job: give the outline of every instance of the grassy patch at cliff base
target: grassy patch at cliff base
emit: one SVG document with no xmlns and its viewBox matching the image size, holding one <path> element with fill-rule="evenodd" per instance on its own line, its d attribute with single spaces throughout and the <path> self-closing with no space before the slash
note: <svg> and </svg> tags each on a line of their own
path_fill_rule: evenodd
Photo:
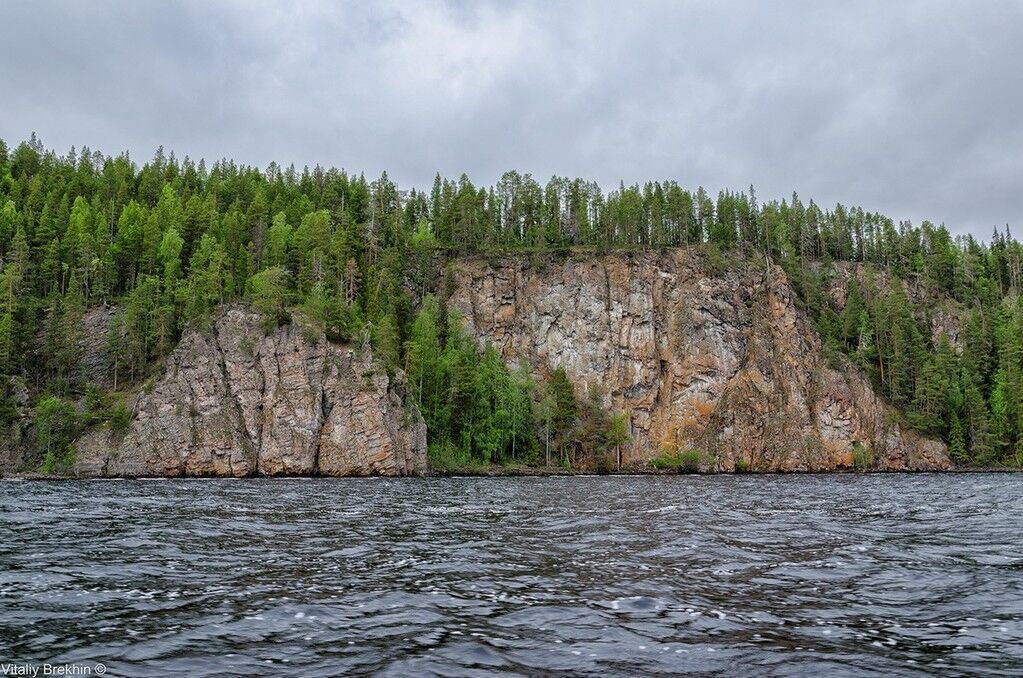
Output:
<svg viewBox="0 0 1023 678">
<path fill-rule="evenodd" d="M 686 450 L 665 451 L 650 461 L 653 468 L 662 471 L 682 473 L 696 473 L 700 471 L 704 459 L 704 455 L 700 450 L 692 449 L 684 449 Z"/>
</svg>

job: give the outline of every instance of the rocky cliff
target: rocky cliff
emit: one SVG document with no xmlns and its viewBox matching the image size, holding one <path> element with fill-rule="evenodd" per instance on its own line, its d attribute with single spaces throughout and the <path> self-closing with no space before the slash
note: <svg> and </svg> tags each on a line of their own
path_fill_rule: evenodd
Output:
<svg viewBox="0 0 1023 678">
<path fill-rule="evenodd" d="M 259 316 L 239 307 L 224 310 L 207 331 L 188 330 L 168 359 L 162 377 L 137 397 L 129 430 L 120 435 L 104 429 L 89 432 L 76 443 L 78 475 L 97 476 L 402 475 L 422 473 L 426 470 L 426 433 L 424 421 L 414 405 L 405 405 L 401 377 L 391 381 L 385 371 L 375 366 L 369 350 L 334 344 L 321 337 L 308 337 L 294 324 L 266 332 Z"/>
<path fill-rule="evenodd" d="M 755 261 L 732 261 L 723 273 L 710 275 L 701 256 L 691 250 L 659 254 L 612 254 L 598 257 L 490 260 L 479 258 L 463 260 L 454 267 L 450 304 L 464 315 L 466 329 L 477 336 L 481 344 L 491 340 L 509 362 L 526 358 L 538 374 L 563 366 L 581 392 L 594 383 L 606 394 L 607 405 L 630 416 L 633 441 L 627 459 L 638 461 L 668 450 L 695 448 L 707 452 L 705 465 L 712 470 L 733 470 L 739 462 L 759 471 L 825 471 L 852 467 L 854 448 L 860 444 L 878 470 L 933 470 L 951 467 L 944 444 L 901 427 L 894 410 L 879 398 L 861 372 L 848 365 L 836 369 L 825 361 L 819 336 L 797 306 L 794 292 L 780 269 Z"/>
</svg>

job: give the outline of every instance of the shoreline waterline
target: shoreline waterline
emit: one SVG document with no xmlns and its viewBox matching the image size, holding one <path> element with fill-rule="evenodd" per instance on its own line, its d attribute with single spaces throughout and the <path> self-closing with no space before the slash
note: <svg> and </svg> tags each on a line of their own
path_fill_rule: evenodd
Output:
<svg viewBox="0 0 1023 678">
<path fill-rule="evenodd" d="M 415 475 L 388 476 L 384 475 L 365 475 L 333 476 L 316 474 L 296 475 L 266 475 L 258 474 L 243 476 L 188 475 L 172 476 L 87 476 L 49 475 L 25 472 L 0 477 L 0 482 L 49 481 L 96 481 L 129 480 L 150 481 L 179 480 L 224 480 L 241 481 L 264 480 L 418 480 L 448 478 L 490 478 L 499 479 L 522 478 L 587 478 L 686 477 L 796 477 L 819 476 L 823 477 L 874 476 L 915 476 L 998 475 L 1023 473 L 1023 468 L 1002 467 L 982 468 L 965 467 L 942 470 L 870 470 L 860 471 L 849 469 L 826 471 L 806 471 L 682 472 L 643 470 L 597 473 L 591 471 L 549 470 L 524 471 L 519 469 L 511 470 L 496 470 L 437 472 Z"/>
</svg>

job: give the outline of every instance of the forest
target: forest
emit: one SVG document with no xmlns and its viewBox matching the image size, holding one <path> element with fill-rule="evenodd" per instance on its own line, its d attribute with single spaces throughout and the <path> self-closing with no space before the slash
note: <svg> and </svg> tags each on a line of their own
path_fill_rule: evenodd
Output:
<svg viewBox="0 0 1023 678">
<path fill-rule="evenodd" d="M 819 331 L 830 359 L 856 362 L 913 428 L 944 438 L 958 464 L 986 466 L 1023 464 L 1023 307 L 1019 299 L 1021 246 L 1004 226 L 983 243 L 970 235 L 953 237 L 945 225 L 903 223 L 858 207 L 822 207 L 798 197 L 759 202 L 753 187 L 740 191 L 689 190 L 670 180 L 624 185 L 606 192 L 593 181 L 555 177 L 542 184 L 527 173 L 507 172 L 493 187 L 475 186 L 465 174 L 455 181 L 437 176 L 429 190 L 402 190 L 383 173 L 377 180 L 335 169 L 270 166 L 263 170 L 224 160 L 209 165 L 159 151 L 140 167 L 126 153 L 113 157 L 85 148 L 59 156 L 33 137 L 13 147 L 0 140 L 0 429 L 14 425 L 20 396 L 30 398 L 40 462 L 49 471 L 71 463 L 75 435 L 92 423 L 127 426 L 123 392 L 151 376 L 188 325 L 208 323 L 221 303 L 248 302 L 274 323 L 294 318 L 340 342 L 367 336 L 387 370 L 404 369 L 409 390 L 427 422 L 431 463 L 438 467 L 493 463 L 612 465 L 629 432 L 622 413 L 607 411 L 596 391 L 579 397 L 562 369 L 537 384 L 528 364 L 506 366 L 492 346 L 480 350 L 445 305 L 445 261 L 470 253 L 698 249 L 721 267 L 731 251 L 782 266 Z M 83 317 L 90 308 L 105 305 L 118 309 L 105 341 L 110 389 L 90 382 L 83 367 Z M 945 335 L 933 346 L 930 319 L 944 301 L 962 310 L 957 349 Z M 864 276 L 853 278 L 840 311 L 826 291 L 838 261 L 863 268 Z"/>
</svg>

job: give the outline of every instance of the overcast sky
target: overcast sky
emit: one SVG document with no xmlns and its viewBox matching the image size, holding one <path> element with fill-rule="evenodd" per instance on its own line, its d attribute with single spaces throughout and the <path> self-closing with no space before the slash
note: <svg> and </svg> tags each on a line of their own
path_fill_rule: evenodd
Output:
<svg viewBox="0 0 1023 678">
<path fill-rule="evenodd" d="M 670 177 L 689 187 L 744 189 L 753 183 L 761 199 L 788 196 L 793 190 L 825 206 L 858 204 L 898 219 L 928 219 L 988 238 L 993 225 L 1010 223 L 1023 236 L 1023 1 L 922 2 L 594 2 L 308 3 L 207 2 L 4 2 L 0 7 L 0 137 L 12 144 L 37 131 L 45 145 L 65 151 L 73 144 L 112 153 L 129 150 L 136 161 L 149 159 L 159 144 L 181 157 L 231 158 L 249 164 L 335 165 L 375 177 L 384 169 L 403 186 L 428 186 L 435 172 L 489 184 L 512 167 L 544 181 L 553 174 L 593 178 L 605 186 Z"/>
</svg>

